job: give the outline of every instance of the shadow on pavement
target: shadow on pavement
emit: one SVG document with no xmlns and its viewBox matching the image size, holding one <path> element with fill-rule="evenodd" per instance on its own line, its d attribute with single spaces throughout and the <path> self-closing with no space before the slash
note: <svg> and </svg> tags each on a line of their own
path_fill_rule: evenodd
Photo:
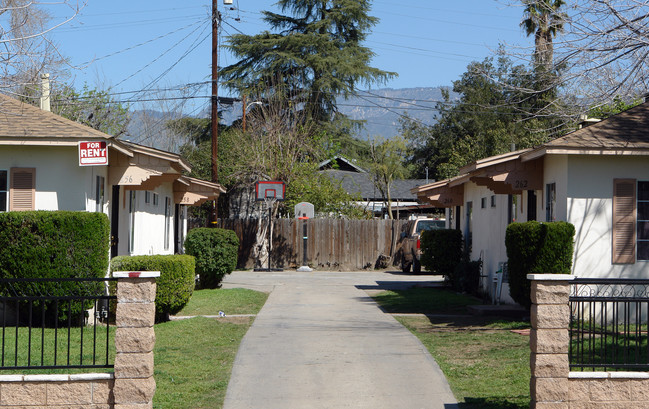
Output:
<svg viewBox="0 0 649 409">
<path fill-rule="evenodd" d="M 448 405 L 448 408 L 467 409 L 529 409 L 529 397 L 525 396 L 521 396 L 520 399 L 525 402 L 515 403 L 517 402 L 511 402 L 506 399 L 498 398 L 475 398 L 465 397 L 465 402 L 456 405 L 458 406 Z"/>
<path fill-rule="evenodd" d="M 356 285 L 356 288 L 363 290 L 404 290 L 412 288 L 424 288 L 443 287 L 443 282 L 437 281 L 376 281 L 376 284 L 368 285 Z"/>
</svg>

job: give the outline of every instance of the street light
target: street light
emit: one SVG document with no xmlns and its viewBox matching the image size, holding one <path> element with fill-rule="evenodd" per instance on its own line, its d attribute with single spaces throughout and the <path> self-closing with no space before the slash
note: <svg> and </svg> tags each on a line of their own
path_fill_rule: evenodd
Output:
<svg viewBox="0 0 649 409">
<path fill-rule="evenodd" d="M 246 105 L 246 98 L 244 95 L 243 100 L 243 109 L 242 126 L 243 132 L 246 132 L 246 112 L 250 106 L 256 105 L 260 105 L 263 103 L 260 101 L 255 101 L 250 103 Z"/>
</svg>

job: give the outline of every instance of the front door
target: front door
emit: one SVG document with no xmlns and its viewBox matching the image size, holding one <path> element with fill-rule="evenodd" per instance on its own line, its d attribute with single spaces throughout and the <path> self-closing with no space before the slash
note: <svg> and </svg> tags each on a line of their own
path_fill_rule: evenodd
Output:
<svg viewBox="0 0 649 409">
<path fill-rule="evenodd" d="M 119 209 L 120 187 L 119 185 L 115 185 L 112 187 L 111 206 L 111 251 L 111 258 L 115 258 L 118 254 L 119 230 Z"/>
</svg>

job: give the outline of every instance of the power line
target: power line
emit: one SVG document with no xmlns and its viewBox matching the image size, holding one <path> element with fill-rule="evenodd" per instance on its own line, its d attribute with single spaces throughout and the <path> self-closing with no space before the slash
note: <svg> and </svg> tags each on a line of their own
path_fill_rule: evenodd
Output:
<svg viewBox="0 0 649 409">
<path fill-rule="evenodd" d="M 91 63 L 97 61 L 132 50 L 139 47 L 150 43 L 176 33 L 183 30 L 200 23 L 204 22 L 203 20 L 199 20 L 194 22 L 190 24 L 167 33 L 146 41 L 112 53 L 105 55 L 101 57 L 95 58 L 92 60 L 82 64 L 82 65 L 86 65 Z"/>
<path fill-rule="evenodd" d="M 179 63 L 200 45 L 205 40 L 210 37 L 211 33 L 207 35 L 200 40 L 196 39 L 190 48 L 179 58 L 169 67 L 161 74 L 144 87 L 143 92 L 148 89 L 156 83 L 163 77 L 167 74 Z"/>
<path fill-rule="evenodd" d="M 193 34 L 201 27 L 198 26 L 188 34 L 180 40 L 170 47 L 157 57 L 135 72 L 121 81 L 114 86 L 116 87 L 138 74 L 168 53 Z"/>
</svg>

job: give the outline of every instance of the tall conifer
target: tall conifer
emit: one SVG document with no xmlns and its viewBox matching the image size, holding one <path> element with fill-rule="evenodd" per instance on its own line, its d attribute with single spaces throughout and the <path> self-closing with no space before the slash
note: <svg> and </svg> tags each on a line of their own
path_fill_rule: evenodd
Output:
<svg viewBox="0 0 649 409">
<path fill-rule="evenodd" d="M 275 95 L 282 92 L 286 99 L 292 102 L 292 109 L 305 109 L 307 118 L 318 120 L 328 120 L 336 110 L 336 96 L 348 97 L 353 94 L 358 83 L 367 86 L 376 83 L 383 83 L 397 74 L 369 66 L 374 53 L 370 49 L 362 45 L 372 27 L 377 23 L 377 19 L 369 15 L 371 0 L 279 0 L 277 4 L 283 14 L 264 11 L 264 20 L 270 25 L 272 32 L 266 31 L 256 35 L 237 34 L 230 37 L 227 47 L 240 61 L 222 69 L 220 74 L 229 88 L 260 99 L 271 92 Z"/>
</svg>

